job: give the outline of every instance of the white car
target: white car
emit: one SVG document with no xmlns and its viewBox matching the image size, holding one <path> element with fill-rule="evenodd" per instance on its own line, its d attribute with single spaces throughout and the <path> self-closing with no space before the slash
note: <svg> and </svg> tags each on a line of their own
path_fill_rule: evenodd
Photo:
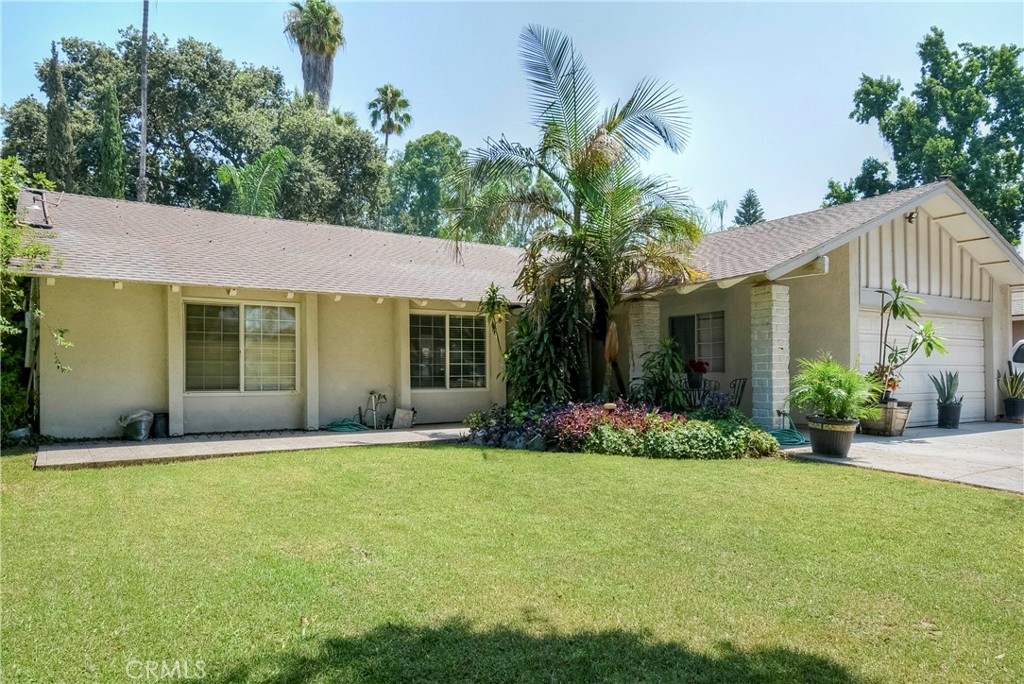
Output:
<svg viewBox="0 0 1024 684">
<path fill-rule="evenodd" d="M 1024 340 L 1020 340 L 1014 344 L 1011 350 L 1010 359 L 1010 364 L 1013 371 L 1019 373 L 1024 372 Z"/>
</svg>

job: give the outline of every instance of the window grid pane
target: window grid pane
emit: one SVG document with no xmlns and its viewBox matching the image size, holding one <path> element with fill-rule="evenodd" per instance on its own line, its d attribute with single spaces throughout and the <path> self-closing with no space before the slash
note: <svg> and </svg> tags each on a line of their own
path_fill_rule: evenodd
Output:
<svg viewBox="0 0 1024 684">
<path fill-rule="evenodd" d="M 296 389 L 296 309 L 289 306 L 248 306 L 244 308 L 245 315 L 244 358 L 246 391 L 292 391 Z"/>
<path fill-rule="evenodd" d="M 230 306 L 186 304 L 185 391 L 239 391 L 239 306 Z"/>
<path fill-rule="evenodd" d="M 445 346 L 445 316 L 427 315 L 410 315 L 410 376 L 411 388 L 417 389 L 428 388 L 445 388 L 446 351 Z"/>
<path fill-rule="evenodd" d="M 484 318 L 477 316 L 450 316 L 449 321 L 450 358 L 449 365 L 449 387 L 454 388 L 486 388 L 486 331 Z"/>
<path fill-rule="evenodd" d="M 703 314 L 698 314 L 696 323 L 697 333 L 697 357 L 702 360 L 707 361 L 709 365 L 709 372 L 725 372 L 725 338 L 724 311 Z"/>
</svg>

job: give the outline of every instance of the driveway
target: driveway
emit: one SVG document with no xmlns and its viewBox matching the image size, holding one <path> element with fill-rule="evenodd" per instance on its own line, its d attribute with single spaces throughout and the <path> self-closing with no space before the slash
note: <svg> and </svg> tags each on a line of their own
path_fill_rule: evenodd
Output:
<svg viewBox="0 0 1024 684">
<path fill-rule="evenodd" d="M 865 435 L 857 435 L 848 458 L 829 458 L 812 454 L 809 445 L 787 450 L 790 456 L 825 462 L 832 462 L 962 483 L 1024 494 L 1024 426 L 1010 423 L 970 423 L 961 425 L 960 430 L 949 430 L 930 427 L 907 429 L 903 437 L 880 437 Z"/>
</svg>

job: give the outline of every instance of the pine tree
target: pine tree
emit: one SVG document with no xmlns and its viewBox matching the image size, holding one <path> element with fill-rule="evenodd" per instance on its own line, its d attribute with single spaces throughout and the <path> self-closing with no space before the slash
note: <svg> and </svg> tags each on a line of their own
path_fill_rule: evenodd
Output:
<svg viewBox="0 0 1024 684">
<path fill-rule="evenodd" d="M 753 189 L 748 189 L 744 195 L 740 202 L 733 222 L 738 226 L 751 225 L 757 223 L 763 222 L 765 219 L 763 208 L 757 195 Z"/>
<path fill-rule="evenodd" d="M 51 46 L 51 58 L 46 86 L 49 101 L 47 107 L 47 130 L 46 169 L 47 175 L 56 185 L 57 189 L 70 191 L 74 189 L 73 176 L 75 165 L 75 153 L 71 131 L 70 111 L 66 94 L 61 66 L 58 59 L 55 41 Z"/>
<path fill-rule="evenodd" d="M 115 85 L 112 81 L 105 90 L 101 99 L 99 116 L 101 124 L 101 135 L 99 155 L 98 192 L 100 196 L 121 199 L 125 198 L 126 170 L 126 155 L 121 125 L 118 97 Z"/>
</svg>

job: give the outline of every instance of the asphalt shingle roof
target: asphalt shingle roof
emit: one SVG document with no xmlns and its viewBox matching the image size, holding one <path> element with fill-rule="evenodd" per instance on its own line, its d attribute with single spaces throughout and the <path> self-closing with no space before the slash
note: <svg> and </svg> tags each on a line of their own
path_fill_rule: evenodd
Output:
<svg viewBox="0 0 1024 684">
<path fill-rule="evenodd" d="M 49 240 L 61 262 L 48 266 L 50 274 L 70 277 L 245 288 L 433 299 L 478 301 L 491 282 L 498 284 L 512 298 L 522 250 L 482 244 L 463 244 L 461 260 L 455 260 L 450 241 L 431 238 L 338 226 L 253 217 L 70 194 L 47 193 L 47 210 L 54 229 L 38 231 Z M 33 198 L 26 191 L 20 199 L 23 206 L 31 205 Z M 42 212 L 32 211 L 27 220 L 37 220 Z"/>
<path fill-rule="evenodd" d="M 451 241 L 332 225 L 280 220 L 76 195 L 48 193 L 47 209 L 54 229 L 47 233 L 60 262 L 46 267 L 50 273 L 69 277 L 293 291 L 450 300 L 477 301 L 493 281 L 513 299 L 522 250 L 467 242 L 462 247 L 462 260 L 455 260 Z M 800 256 L 919 199 L 947 181 L 940 181 L 839 206 L 821 209 L 706 236 L 694 249 L 693 265 L 717 280 L 762 273 Z M 25 207 L 33 198 L 27 191 L 20 199 Z M 41 212 L 35 210 L 28 220 L 36 220 Z"/>
<path fill-rule="evenodd" d="M 839 206 L 826 208 L 708 235 L 694 249 L 694 265 L 717 280 L 765 272 L 802 255 L 846 233 L 913 202 L 947 182 L 940 181 L 933 183 L 891 193 Z"/>
</svg>

